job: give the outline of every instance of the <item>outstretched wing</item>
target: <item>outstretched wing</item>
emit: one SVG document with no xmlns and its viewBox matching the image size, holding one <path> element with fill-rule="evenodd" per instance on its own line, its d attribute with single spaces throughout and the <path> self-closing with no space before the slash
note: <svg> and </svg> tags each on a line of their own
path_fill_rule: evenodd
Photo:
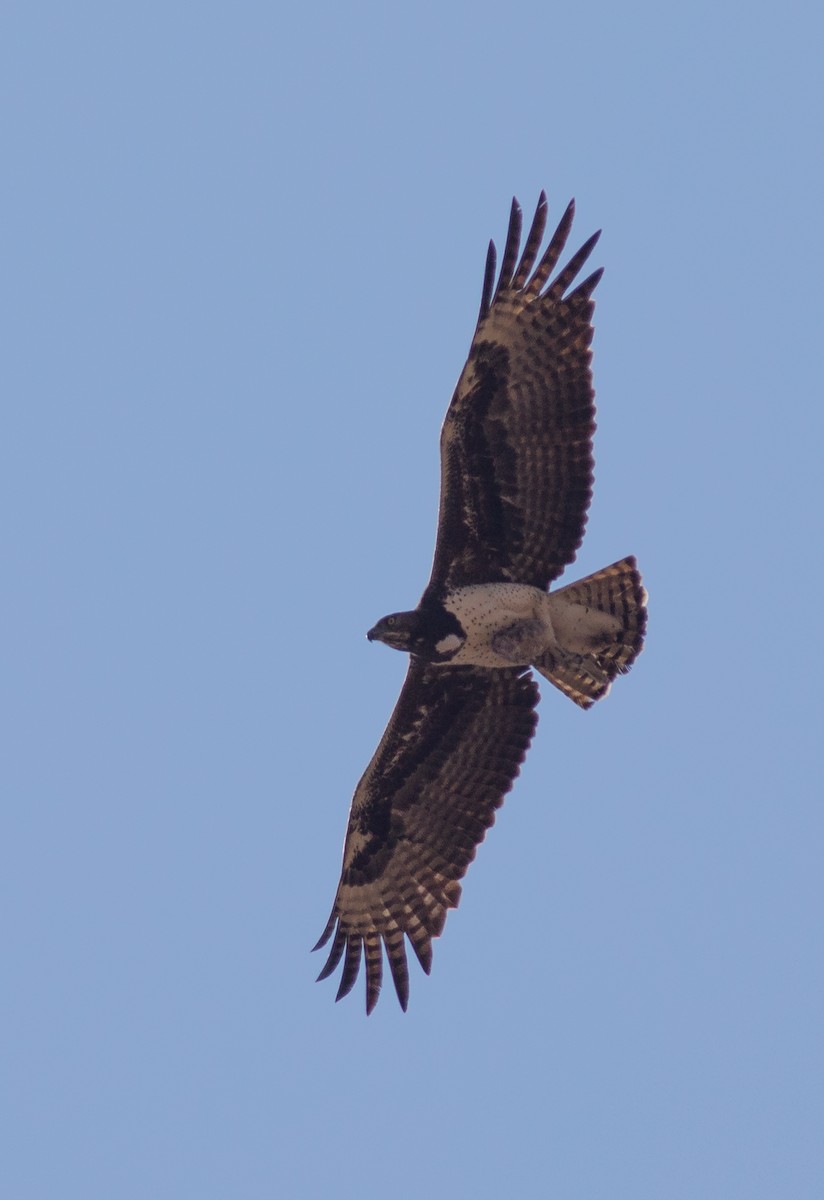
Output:
<svg viewBox="0 0 824 1200">
<path fill-rule="evenodd" d="M 496 260 L 494 244 L 490 242 L 478 326 L 441 433 L 441 495 L 437 541 L 429 592 L 477 582 L 516 581 L 546 588 L 574 558 L 582 539 L 593 483 L 592 437 L 595 429 L 591 361 L 593 292 L 602 272 L 597 270 L 571 292 L 567 291 L 594 247 L 599 234 L 592 236 L 550 283 L 571 228 L 575 202 L 570 203 L 540 260 L 536 263 L 546 224 L 547 202 L 543 191 L 520 261 L 521 209 L 514 199 L 500 274 L 493 294 Z"/>
<path fill-rule="evenodd" d="M 431 667 L 413 658 L 392 718 L 374 756 L 357 787 L 352 804 L 344 849 L 342 874 L 330 919 L 315 949 L 334 937 L 328 959 L 318 979 L 330 975 L 346 952 L 337 1000 L 353 988 L 365 952 L 367 1014 L 373 1009 L 381 988 L 384 947 L 401 1007 L 406 1010 L 409 984 L 404 935 L 409 939 L 426 974 L 431 970 L 432 938 L 441 934 L 448 909 L 459 904 L 460 881 L 520 768 L 537 724 L 538 689 L 531 677 L 518 668 L 490 671 L 469 667 Z"/>
</svg>

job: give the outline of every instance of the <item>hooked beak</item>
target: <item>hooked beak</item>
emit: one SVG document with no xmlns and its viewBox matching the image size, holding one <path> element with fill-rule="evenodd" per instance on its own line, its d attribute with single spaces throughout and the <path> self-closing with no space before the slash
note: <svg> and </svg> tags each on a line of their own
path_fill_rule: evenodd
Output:
<svg viewBox="0 0 824 1200">
<path fill-rule="evenodd" d="M 396 649 L 409 651 L 409 630 L 402 625 L 396 623 L 397 618 L 393 617 L 390 625 L 390 618 L 384 618 L 368 631 L 367 637 L 370 642 L 377 641 Z"/>
</svg>

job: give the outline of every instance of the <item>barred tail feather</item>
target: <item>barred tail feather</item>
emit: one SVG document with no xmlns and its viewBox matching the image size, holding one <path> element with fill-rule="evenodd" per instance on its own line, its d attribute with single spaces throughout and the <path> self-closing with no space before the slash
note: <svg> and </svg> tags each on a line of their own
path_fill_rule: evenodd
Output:
<svg viewBox="0 0 824 1200">
<path fill-rule="evenodd" d="M 542 656 L 532 665 L 547 679 L 584 709 L 608 693 L 613 678 L 629 670 L 643 647 L 647 618 L 647 595 L 634 557 L 628 557 L 576 582 L 551 592 L 552 617 L 559 643 L 559 648 Z"/>
</svg>

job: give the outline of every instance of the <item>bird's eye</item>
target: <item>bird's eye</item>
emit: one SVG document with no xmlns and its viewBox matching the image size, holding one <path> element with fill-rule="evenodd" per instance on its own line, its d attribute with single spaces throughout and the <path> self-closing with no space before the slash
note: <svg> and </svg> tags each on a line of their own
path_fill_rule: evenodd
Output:
<svg viewBox="0 0 824 1200">
<path fill-rule="evenodd" d="M 387 618 L 387 625 L 392 628 L 396 622 L 394 615 Z"/>
</svg>

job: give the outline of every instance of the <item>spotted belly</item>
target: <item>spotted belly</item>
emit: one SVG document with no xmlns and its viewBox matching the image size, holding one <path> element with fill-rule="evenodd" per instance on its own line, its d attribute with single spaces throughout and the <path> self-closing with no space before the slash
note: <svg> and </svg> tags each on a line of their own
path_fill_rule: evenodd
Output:
<svg viewBox="0 0 824 1200">
<path fill-rule="evenodd" d="M 496 668 L 528 664 L 556 643 L 545 592 L 528 585 L 502 583 L 470 586 L 454 590 L 444 601 L 445 608 L 456 617 L 464 633 L 463 640 L 453 633 L 443 640 L 454 639 L 448 646 L 438 644 L 439 653 L 450 653 L 449 662 L 453 665 L 473 665 Z"/>
</svg>

